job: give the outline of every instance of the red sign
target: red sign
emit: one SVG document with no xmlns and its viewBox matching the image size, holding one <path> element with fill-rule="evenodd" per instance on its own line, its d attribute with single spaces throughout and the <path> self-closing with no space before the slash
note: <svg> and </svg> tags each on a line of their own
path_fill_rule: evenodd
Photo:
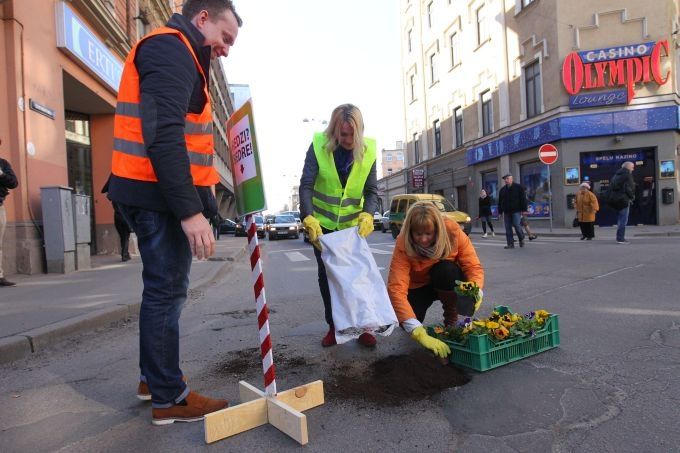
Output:
<svg viewBox="0 0 680 453">
<path fill-rule="evenodd" d="M 424 186 L 424 177 L 425 179 L 424 173 L 425 173 L 424 169 L 420 168 L 421 169 L 413 169 L 412 172 L 412 182 L 413 188 L 423 188 Z"/>
<path fill-rule="evenodd" d="M 662 41 L 603 49 L 570 53 L 563 62 L 562 78 L 564 87 L 570 95 L 577 95 L 582 89 L 613 88 L 619 86 L 627 88 L 629 104 L 635 95 L 634 89 L 636 83 L 648 83 L 653 81 L 659 85 L 664 85 L 670 78 L 670 69 L 664 74 L 661 67 L 661 58 L 670 56 L 668 39 Z"/>
<path fill-rule="evenodd" d="M 543 144 L 539 149 L 539 158 L 545 165 L 550 165 L 556 162 L 558 157 L 558 150 L 554 145 L 550 144 Z"/>
</svg>

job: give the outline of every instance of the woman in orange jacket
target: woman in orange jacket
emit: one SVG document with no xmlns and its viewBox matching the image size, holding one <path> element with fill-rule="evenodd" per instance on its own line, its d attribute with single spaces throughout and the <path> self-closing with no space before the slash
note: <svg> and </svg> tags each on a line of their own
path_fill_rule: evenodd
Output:
<svg viewBox="0 0 680 453">
<path fill-rule="evenodd" d="M 484 272 L 471 241 L 455 221 L 444 217 L 430 201 L 422 201 L 414 204 L 409 210 L 403 224 L 401 232 L 397 238 L 388 278 L 388 291 L 394 310 L 401 325 L 415 340 L 438 356 L 444 357 L 451 353 L 446 344 L 428 335 L 422 325 L 427 311 L 435 300 L 440 300 L 443 304 L 445 325 L 455 324 L 458 316 L 456 286 L 456 280 L 463 282 L 469 281 L 475 283 L 480 289 L 480 295 L 476 307 L 481 303 L 481 289 L 484 283 Z"/>
</svg>

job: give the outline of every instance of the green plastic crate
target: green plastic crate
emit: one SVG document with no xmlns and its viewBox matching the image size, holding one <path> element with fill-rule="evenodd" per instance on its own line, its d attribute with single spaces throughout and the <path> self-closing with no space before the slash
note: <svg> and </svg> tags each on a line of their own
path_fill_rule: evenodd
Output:
<svg viewBox="0 0 680 453">
<path fill-rule="evenodd" d="M 482 372 L 522 359 L 559 346 L 560 345 L 558 315 L 550 314 L 542 330 L 536 331 L 534 336 L 529 338 L 517 338 L 494 342 L 486 335 L 467 335 L 467 341 L 463 344 L 449 340 L 444 340 L 451 350 L 450 363 L 470 368 Z M 506 306 L 498 306 L 494 309 L 502 314 L 511 313 Z"/>
</svg>

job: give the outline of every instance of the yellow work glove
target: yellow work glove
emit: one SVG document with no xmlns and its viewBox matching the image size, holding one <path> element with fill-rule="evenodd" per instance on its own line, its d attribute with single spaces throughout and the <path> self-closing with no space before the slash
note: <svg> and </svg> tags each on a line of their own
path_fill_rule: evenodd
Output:
<svg viewBox="0 0 680 453">
<path fill-rule="evenodd" d="M 319 237 L 323 234 L 319 221 L 311 215 L 307 215 L 303 220 L 303 224 L 308 234 L 310 242 L 313 246 L 320 250 L 321 250 L 321 245 L 319 241 Z"/>
<path fill-rule="evenodd" d="M 427 334 L 427 332 L 423 326 L 420 326 L 412 331 L 411 337 L 422 345 L 422 346 L 431 351 L 438 357 L 444 358 L 451 354 L 450 348 L 447 344 L 442 341 L 432 337 Z"/>
<path fill-rule="evenodd" d="M 373 215 L 366 212 L 360 212 L 358 219 L 358 233 L 361 237 L 365 238 L 374 231 L 374 227 L 373 220 L 374 220 Z"/>
</svg>

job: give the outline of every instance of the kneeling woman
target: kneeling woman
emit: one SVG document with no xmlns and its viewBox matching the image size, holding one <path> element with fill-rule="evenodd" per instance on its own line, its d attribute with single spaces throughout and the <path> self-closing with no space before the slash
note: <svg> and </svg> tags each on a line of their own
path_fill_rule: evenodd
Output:
<svg viewBox="0 0 680 453">
<path fill-rule="evenodd" d="M 394 310 L 401 325 L 416 341 L 439 356 L 444 357 L 450 353 L 448 345 L 428 335 L 422 325 L 427 311 L 435 300 L 440 300 L 443 305 L 445 326 L 455 324 L 458 316 L 457 305 L 457 296 L 454 290 L 456 280 L 474 282 L 482 289 L 484 282 L 484 272 L 471 241 L 456 222 L 442 216 L 432 202 L 426 201 L 416 203 L 410 208 L 403 224 L 401 232 L 397 238 L 388 278 L 388 291 Z"/>
</svg>

